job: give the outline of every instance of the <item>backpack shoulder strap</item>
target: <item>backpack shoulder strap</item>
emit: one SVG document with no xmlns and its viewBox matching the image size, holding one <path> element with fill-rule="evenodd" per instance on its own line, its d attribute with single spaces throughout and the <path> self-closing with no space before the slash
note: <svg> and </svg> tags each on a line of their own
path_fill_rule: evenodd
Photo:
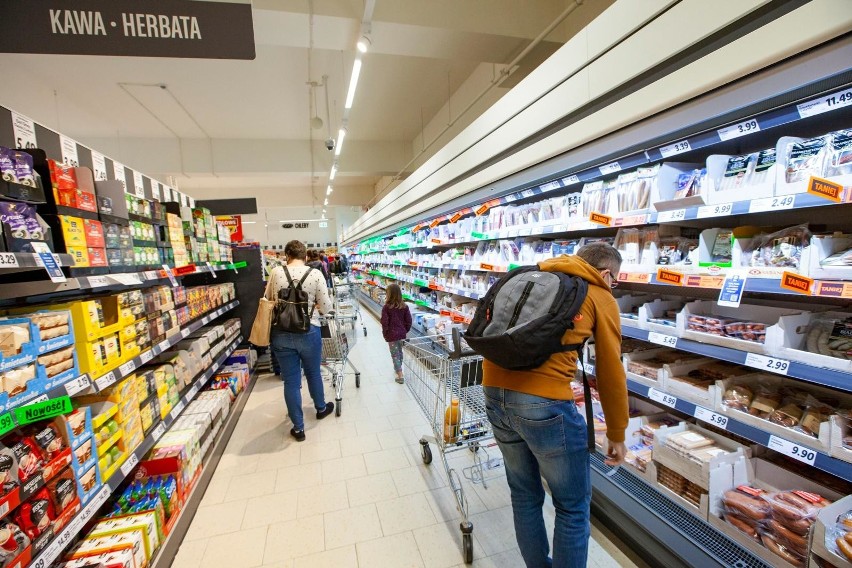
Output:
<svg viewBox="0 0 852 568">
<path fill-rule="evenodd" d="M 575 347 L 578 355 L 577 362 L 577 368 L 582 371 L 583 380 L 584 400 L 587 428 L 587 440 L 589 452 L 595 452 L 596 449 L 594 431 L 593 412 L 593 405 L 590 385 L 586 373 L 583 358 L 583 350 L 584 342 Z"/>
<path fill-rule="evenodd" d="M 308 270 L 307 270 L 299 281 L 298 284 L 298 288 L 301 289 L 303 284 L 313 269 L 312 267 L 308 266 Z M 292 280 L 291 282 L 291 287 L 292 285 Z"/>
<path fill-rule="evenodd" d="M 293 285 L 293 281 L 287 266 L 285 265 L 284 264 L 283 269 L 285 274 L 288 281 L 288 284 L 292 289 Z"/>
</svg>

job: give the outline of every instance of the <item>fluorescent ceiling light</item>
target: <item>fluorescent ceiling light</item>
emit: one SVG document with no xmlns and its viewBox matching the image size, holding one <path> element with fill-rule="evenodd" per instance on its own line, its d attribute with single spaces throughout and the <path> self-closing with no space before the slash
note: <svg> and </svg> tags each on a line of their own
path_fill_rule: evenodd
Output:
<svg viewBox="0 0 852 568">
<path fill-rule="evenodd" d="M 335 147 L 335 156 L 339 156 L 341 152 L 344 139 L 346 135 L 346 130 L 342 128 L 339 130 L 338 137 Z"/>
<path fill-rule="evenodd" d="M 333 191 L 333 189 L 331 185 L 330 184 L 327 188 L 327 195 L 330 195 Z"/>
<path fill-rule="evenodd" d="M 328 199 L 326 198 L 324 202 L 324 205 L 327 206 L 328 204 Z"/>
<path fill-rule="evenodd" d="M 329 180 L 334 180 L 335 177 L 337 172 L 337 166 L 338 165 L 334 164 L 331 169 L 329 177 Z"/>
<path fill-rule="evenodd" d="M 356 58 L 353 65 L 353 68 L 348 91 L 345 103 L 345 109 L 350 109 L 353 103 L 358 80 L 360 74 L 362 63 L 360 59 Z"/>
<path fill-rule="evenodd" d="M 254 221 L 242 221 L 242 224 L 256 224 L 256 222 Z"/>
<path fill-rule="evenodd" d="M 279 220 L 278 222 L 282 223 L 295 222 L 310 222 L 319 221 L 323 219 L 287 219 L 285 220 Z"/>
<path fill-rule="evenodd" d="M 362 53 L 366 53 L 371 46 L 371 42 L 370 38 L 366 35 L 362 35 L 359 39 L 356 45 L 358 51 Z"/>
</svg>

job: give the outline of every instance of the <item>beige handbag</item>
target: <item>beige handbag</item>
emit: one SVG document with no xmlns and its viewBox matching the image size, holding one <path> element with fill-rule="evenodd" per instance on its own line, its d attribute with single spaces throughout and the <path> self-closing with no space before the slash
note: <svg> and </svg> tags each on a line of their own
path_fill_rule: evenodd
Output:
<svg viewBox="0 0 852 568">
<path fill-rule="evenodd" d="M 249 343 L 259 347 L 267 347 L 270 343 L 270 336 L 273 317 L 273 310 L 275 302 L 262 297 L 259 303 L 257 313 L 251 331 L 249 339 Z"/>
</svg>

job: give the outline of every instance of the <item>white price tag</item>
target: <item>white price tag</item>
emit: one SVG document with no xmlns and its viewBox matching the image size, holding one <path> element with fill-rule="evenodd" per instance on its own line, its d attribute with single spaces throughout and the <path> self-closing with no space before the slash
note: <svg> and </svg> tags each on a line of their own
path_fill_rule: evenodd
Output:
<svg viewBox="0 0 852 568">
<path fill-rule="evenodd" d="M 109 285 L 108 279 L 104 276 L 92 276 L 87 279 L 91 288 L 103 287 Z"/>
<path fill-rule="evenodd" d="M 586 374 L 591 375 L 595 375 L 596 368 L 594 364 L 586 363 L 585 362 L 583 366 L 586 373 Z"/>
<path fill-rule="evenodd" d="M 542 184 L 539 188 L 542 192 L 553 191 L 551 190 L 559 189 L 561 186 L 559 182 L 560 181 L 554 181 L 544 184 Z"/>
<path fill-rule="evenodd" d="M 95 181 L 103 181 L 107 180 L 107 174 L 104 156 L 98 152 L 92 151 L 93 172 Z"/>
<path fill-rule="evenodd" d="M 178 417 L 181 412 L 185 409 L 185 404 L 183 400 L 182 399 L 179 403 L 174 406 L 171 412 L 172 417 L 173 419 Z"/>
<path fill-rule="evenodd" d="M 218 278 L 210 262 L 206 262 L 206 264 L 208 268 L 214 279 Z"/>
<path fill-rule="evenodd" d="M 140 359 L 143 365 L 144 364 L 145 364 L 152 360 L 154 356 L 154 354 L 152 350 L 146 350 L 146 351 L 140 354 Z"/>
<path fill-rule="evenodd" d="M 679 221 L 684 219 L 686 214 L 686 209 L 678 209 L 674 210 L 664 211 L 658 213 L 657 218 L 657 222 L 668 222 Z"/>
<path fill-rule="evenodd" d="M 784 210 L 793 208 L 795 201 L 795 196 L 791 195 L 785 196 L 764 198 L 752 200 L 749 207 L 749 213 L 765 212 L 769 211 Z"/>
<path fill-rule="evenodd" d="M 719 297 L 716 303 L 721 306 L 737 308 L 741 302 L 747 280 L 747 272 L 744 270 L 731 270 L 726 274 L 721 287 Z"/>
<path fill-rule="evenodd" d="M 674 348 L 676 347 L 678 338 L 675 336 L 668 335 L 656 332 L 649 332 L 648 339 L 649 342 L 668 347 Z"/>
<path fill-rule="evenodd" d="M 804 118 L 845 107 L 852 104 L 852 88 L 846 88 L 846 89 L 797 105 L 797 109 L 801 118 Z"/>
<path fill-rule="evenodd" d="M 60 142 L 62 158 L 65 166 L 73 167 L 77 167 L 80 165 L 78 155 L 76 141 L 63 135 L 60 135 Z"/>
<path fill-rule="evenodd" d="M 154 429 L 151 434 L 152 438 L 156 443 L 164 435 L 165 431 L 165 426 L 161 421 Z"/>
<path fill-rule="evenodd" d="M 684 140 L 659 148 L 663 158 L 667 158 L 675 155 L 690 151 L 691 149 L 690 145 L 688 140 Z"/>
<path fill-rule="evenodd" d="M 195 383 L 191 388 L 188 393 L 188 394 L 187 398 L 191 400 L 192 399 L 197 395 L 201 387 L 199 383 Z"/>
<path fill-rule="evenodd" d="M 88 374 L 84 374 L 77 378 L 64 384 L 66 391 L 69 396 L 73 396 L 91 386 L 91 380 Z"/>
<path fill-rule="evenodd" d="M 521 192 L 521 194 L 523 198 L 527 198 L 531 197 L 535 195 L 535 193 L 533 189 L 526 189 Z"/>
<path fill-rule="evenodd" d="M 566 177 L 561 180 L 564 187 L 565 186 L 576 184 L 581 182 L 580 181 L 579 177 L 575 175 L 571 175 L 571 176 Z"/>
<path fill-rule="evenodd" d="M 147 271 L 143 273 L 143 276 L 145 280 L 158 280 L 159 278 L 159 274 L 155 271 Z"/>
<path fill-rule="evenodd" d="M 123 364 L 119 367 L 119 371 L 122 376 L 126 376 L 135 370 L 136 366 L 135 362 L 132 360 Z"/>
<path fill-rule="evenodd" d="M 110 371 L 95 381 L 95 385 L 99 391 L 103 390 L 107 388 L 116 382 L 116 378 L 113 371 Z"/>
<path fill-rule="evenodd" d="M 658 389 L 650 388 L 648 392 L 648 397 L 653 400 L 667 406 L 674 408 L 677 403 L 677 397 L 657 390 Z"/>
<path fill-rule="evenodd" d="M 724 141 L 760 131 L 760 127 L 758 121 L 755 119 L 748 119 L 748 120 L 720 129 L 717 132 L 721 140 Z"/>
<path fill-rule="evenodd" d="M 517 200 L 517 198 L 515 194 L 508 194 L 510 195 L 506 195 L 504 198 L 507 203 L 511 203 Z"/>
<path fill-rule="evenodd" d="M 728 421 L 728 417 L 711 411 L 696 405 L 694 413 L 695 418 L 722 429 L 726 429 Z"/>
<path fill-rule="evenodd" d="M 19 149 L 33 149 L 38 148 L 34 121 L 24 115 L 11 111 L 12 123 L 15 147 Z"/>
<path fill-rule="evenodd" d="M 139 274 L 114 274 L 110 276 L 115 280 L 122 284 L 127 285 L 137 285 L 142 283 L 142 281 Z"/>
<path fill-rule="evenodd" d="M 816 451 L 775 436 L 770 434 L 768 447 L 773 450 L 803 462 L 813 466 L 816 457 Z"/>
<path fill-rule="evenodd" d="M 162 264 L 162 268 L 166 273 L 173 287 L 177 287 L 178 283 L 171 269 L 167 264 Z"/>
<path fill-rule="evenodd" d="M 113 161 L 113 173 L 116 180 L 121 182 L 125 187 L 125 192 L 127 187 L 126 184 L 126 173 L 124 165 L 118 162 Z"/>
<path fill-rule="evenodd" d="M 132 453 L 122 465 L 120 469 L 124 477 L 128 476 L 135 466 L 139 463 L 139 459 L 136 453 Z"/>
<path fill-rule="evenodd" d="M 613 162 L 599 167 L 599 171 L 600 171 L 602 175 L 607 175 L 621 171 L 621 165 L 617 162 Z"/>
<path fill-rule="evenodd" d="M 790 362 L 786 360 L 752 353 L 748 353 L 745 360 L 745 365 L 762 370 L 771 372 L 783 375 L 787 375 L 789 368 Z"/>
<path fill-rule="evenodd" d="M 5 253 L 0 253 L 0 268 L 15 268 L 19 267 L 19 263 L 17 257 L 15 253 L 3 252 Z"/>
<path fill-rule="evenodd" d="M 702 206 L 697 209 L 697 219 L 723 216 L 727 216 L 732 213 L 733 203 L 727 203 L 723 204 Z"/>
<path fill-rule="evenodd" d="M 185 338 L 190 335 L 190 330 L 186 328 L 182 328 L 184 329 L 181 329 L 181 334 L 182 338 Z"/>
<path fill-rule="evenodd" d="M 137 171 L 133 171 L 134 179 L 134 185 L 135 195 L 140 198 L 145 198 L 144 186 L 143 177 L 142 173 Z"/>
<path fill-rule="evenodd" d="M 165 340 L 160 343 L 159 343 L 157 347 L 159 348 L 161 353 L 163 352 L 170 347 L 170 342 L 167 340 Z"/>
</svg>

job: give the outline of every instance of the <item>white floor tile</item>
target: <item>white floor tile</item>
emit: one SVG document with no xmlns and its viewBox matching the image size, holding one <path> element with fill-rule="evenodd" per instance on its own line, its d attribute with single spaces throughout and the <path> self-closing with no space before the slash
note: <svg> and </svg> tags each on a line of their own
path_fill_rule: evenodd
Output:
<svg viewBox="0 0 852 568">
<path fill-rule="evenodd" d="M 413 531 L 419 549 L 426 568 L 447 568 L 454 567 L 464 562 L 462 550 L 462 537 L 458 523 L 451 522 L 436 524 Z M 481 556 L 482 552 L 479 548 L 474 534 L 473 540 L 474 546 L 474 557 Z"/>
<path fill-rule="evenodd" d="M 324 517 L 325 527 L 325 543 L 326 549 L 332 549 L 378 538 L 382 536 L 382 529 L 375 504 L 369 504 L 326 513 Z"/>
<path fill-rule="evenodd" d="M 356 550 L 354 545 L 344 547 L 313 554 L 308 556 L 304 556 L 296 559 L 294 564 L 295 568 L 359 568 L 358 560 Z"/>
<path fill-rule="evenodd" d="M 386 536 L 431 525 L 437 522 L 427 499 L 423 493 L 416 493 L 394 499 L 375 503 L 377 508 L 383 532 Z"/>
<path fill-rule="evenodd" d="M 325 541 L 323 515 L 319 514 L 269 526 L 264 553 L 264 563 L 269 564 L 286 561 L 290 559 L 311 554 L 325 550 Z"/>
<path fill-rule="evenodd" d="M 247 529 L 265 526 L 295 519 L 297 512 L 297 491 L 260 496 L 248 500 L 242 524 L 242 529 Z"/>
<path fill-rule="evenodd" d="M 362 454 L 381 450 L 382 448 L 376 434 L 366 434 L 368 435 L 359 436 L 352 438 L 348 438 L 341 441 L 341 453 L 344 457 L 352 455 Z"/>
<path fill-rule="evenodd" d="M 297 518 L 302 518 L 337 510 L 349 508 L 347 491 L 345 482 L 336 482 L 316 487 L 309 487 L 298 490 Z"/>
<path fill-rule="evenodd" d="M 362 455 L 351 456 L 333 459 L 322 462 L 322 480 L 324 484 L 342 481 L 367 475 L 366 465 Z"/>
<path fill-rule="evenodd" d="M 199 508 L 196 512 L 191 525 L 184 539 L 185 542 L 196 540 L 203 540 L 240 531 L 248 500 L 240 500 Z"/>
<path fill-rule="evenodd" d="M 253 568 L 262 564 L 264 557 L 264 548 L 267 538 L 267 527 L 263 527 L 234 533 L 225 538 L 214 538 L 209 541 L 203 556 L 201 564 L 204 568 Z"/>
<path fill-rule="evenodd" d="M 341 457 L 340 444 L 340 440 L 329 440 L 325 441 L 319 440 L 308 440 L 302 443 L 301 456 L 300 464 L 307 464 L 315 462 L 320 462 Z"/>
<path fill-rule="evenodd" d="M 178 568 L 200 568 L 203 555 L 208 543 L 208 539 L 196 540 L 189 540 L 184 539 L 180 546 L 171 567 Z"/>
<path fill-rule="evenodd" d="M 228 490 L 224 501 L 229 501 L 252 498 L 272 493 L 275 491 L 276 477 L 276 471 L 265 471 L 256 473 L 237 476 L 233 476 L 230 481 Z"/>
<path fill-rule="evenodd" d="M 358 506 L 393 499 L 399 496 L 393 478 L 389 472 L 385 472 L 377 474 L 348 480 L 346 482 L 350 506 Z"/>
<path fill-rule="evenodd" d="M 423 568 L 424 564 L 413 533 L 409 532 L 402 533 L 356 544 L 359 566 L 365 568 L 375 567 L 414 568 Z"/>
<path fill-rule="evenodd" d="M 321 462 L 314 462 L 308 464 L 291 466 L 279 469 L 276 473 L 276 477 L 275 492 L 278 493 L 301 489 L 307 487 L 315 487 L 322 484 L 322 466 Z"/>
<path fill-rule="evenodd" d="M 394 448 L 365 454 L 364 454 L 367 470 L 370 475 L 374 474 L 406 468 L 411 465 L 403 448 Z"/>
</svg>

